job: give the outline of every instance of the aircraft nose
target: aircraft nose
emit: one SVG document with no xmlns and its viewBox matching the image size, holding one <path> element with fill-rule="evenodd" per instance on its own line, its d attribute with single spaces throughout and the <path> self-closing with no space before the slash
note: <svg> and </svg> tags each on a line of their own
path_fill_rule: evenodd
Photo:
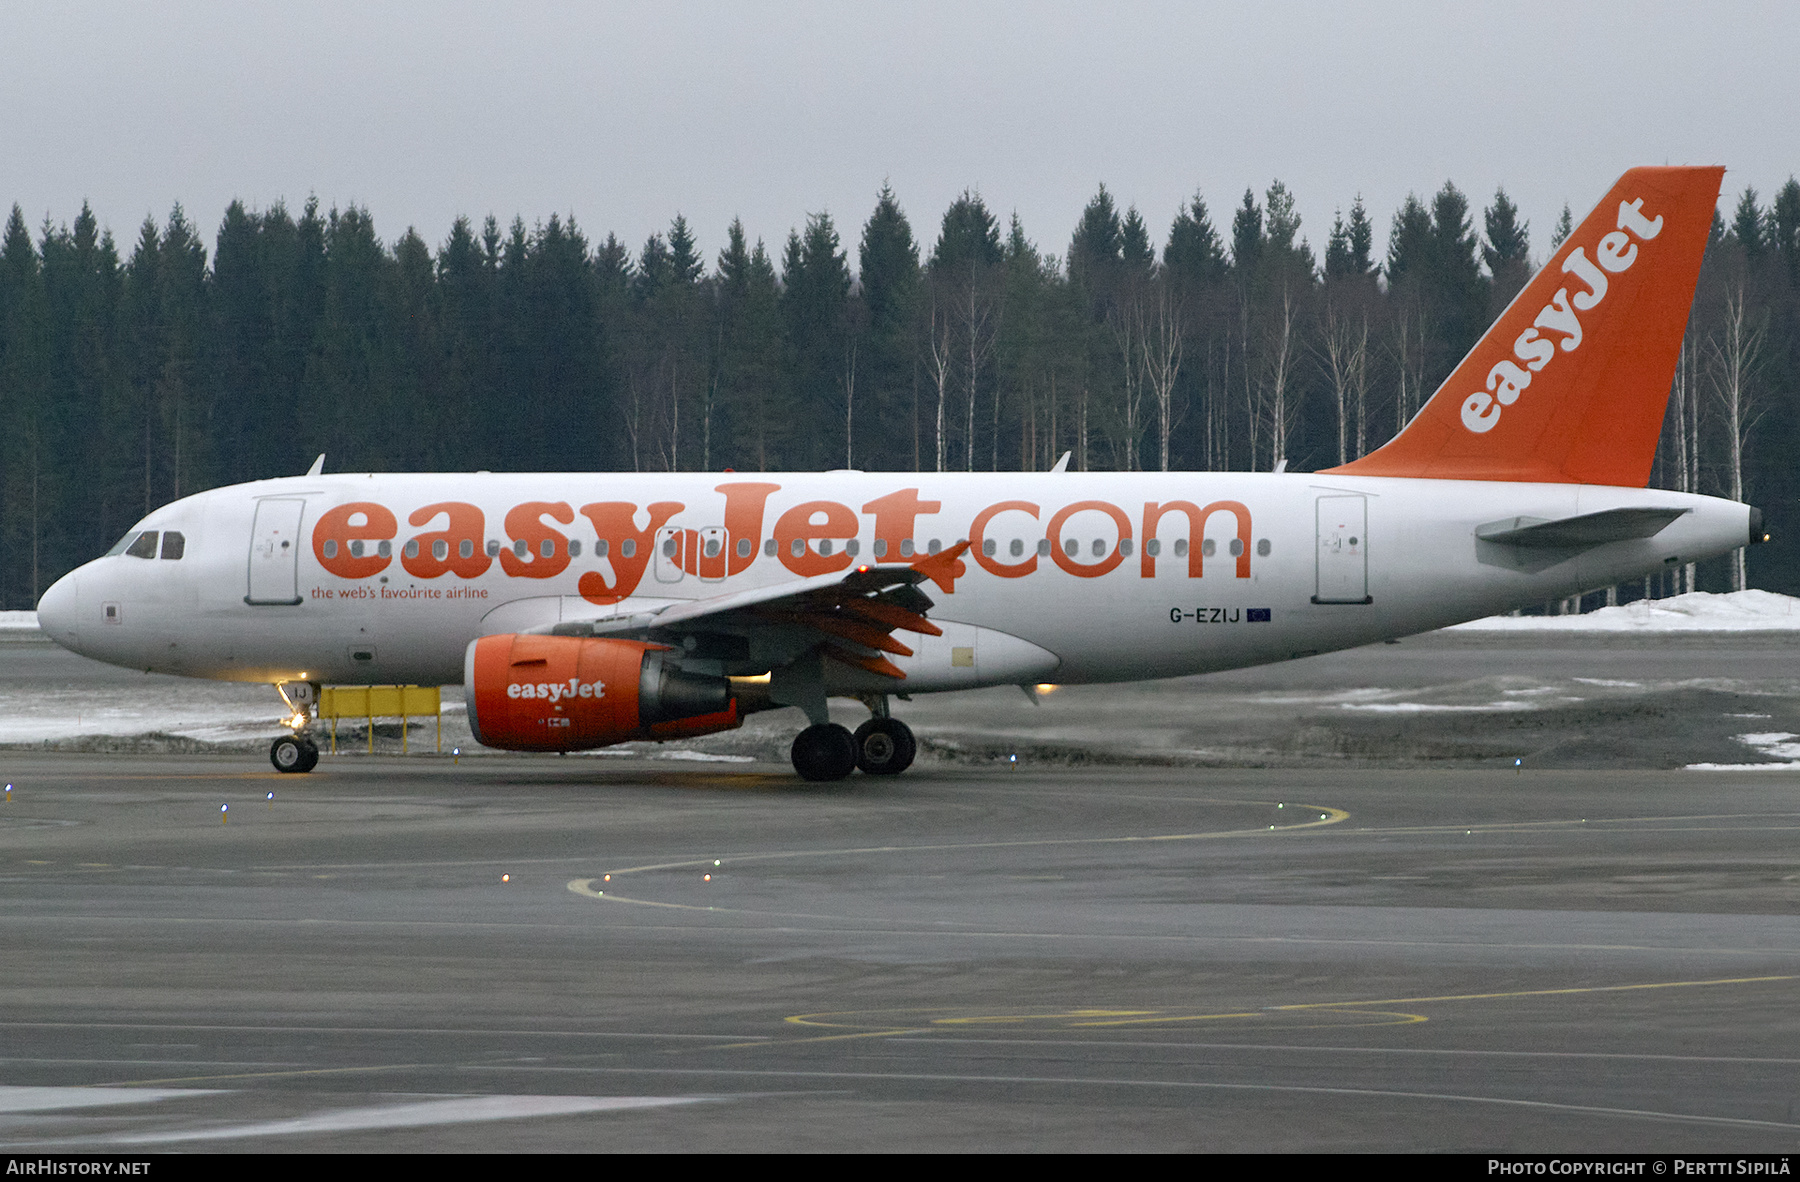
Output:
<svg viewBox="0 0 1800 1182">
<path fill-rule="evenodd" d="M 43 633 L 58 643 L 73 648 L 78 641 L 79 594 L 77 574 L 72 572 L 57 580 L 42 596 L 37 607 L 39 626 Z"/>
</svg>

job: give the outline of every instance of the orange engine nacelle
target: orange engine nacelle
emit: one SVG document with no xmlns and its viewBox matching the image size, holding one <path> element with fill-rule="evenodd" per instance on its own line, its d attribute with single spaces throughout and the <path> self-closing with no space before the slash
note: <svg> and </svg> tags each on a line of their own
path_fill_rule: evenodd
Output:
<svg viewBox="0 0 1800 1182">
<path fill-rule="evenodd" d="M 680 671 L 666 646 L 616 639 L 506 634 L 480 638 L 470 645 L 465 656 L 465 690 L 469 720 L 476 740 L 490 747 L 529 751 L 565 751 L 595 748 L 632 740 L 682 738 L 736 728 L 742 723 L 727 678 Z"/>
</svg>

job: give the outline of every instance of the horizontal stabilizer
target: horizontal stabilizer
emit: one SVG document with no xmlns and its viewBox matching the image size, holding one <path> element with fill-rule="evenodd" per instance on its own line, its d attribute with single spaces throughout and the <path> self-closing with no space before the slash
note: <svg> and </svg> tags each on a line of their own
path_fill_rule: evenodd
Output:
<svg viewBox="0 0 1800 1182">
<path fill-rule="evenodd" d="M 1652 537 L 1691 509 L 1656 507 L 1652 508 L 1619 508 L 1554 520 L 1530 517 L 1514 517 L 1478 526 L 1475 534 L 1479 540 L 1529 548 L 1585 549 L 1613 542 Z"/>
</svg>

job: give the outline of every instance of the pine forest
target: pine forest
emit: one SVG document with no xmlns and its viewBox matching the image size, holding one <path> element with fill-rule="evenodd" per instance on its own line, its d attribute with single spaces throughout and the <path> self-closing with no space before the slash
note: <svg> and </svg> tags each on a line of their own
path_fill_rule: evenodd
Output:
<svg viewBox="0 0 1800 1182">
<path fill-rule="evenodd" d="M 772 249 L 733 223 L 710 261 L 682 216 L 638 247 L 588 234 L 570 218 L 458 220 L 435 247 L 413 230 L 385 242 L 368 210 L 229 206 L 210 237 L 180 206 L 121 244 L 85 206 L 72 221 L 30 225 L 15 204 L 0 242 L 0 608 L 29 608 L 56 577 L 101 553 L 149 509 L 208 487 L 302 472 L 322 452 L 331 471 L 1045 470 L 1067 451 L 1076 470 L 1313 470 L 1350 460 L 1384 443 L 1407 421 L 1571 227 L 1569 210 L 1537 242 L 1503 189 L 1482 209 L 1450 183 L 1392 213 L 1385 256 L 1376 257 L 1373 216 L 1357 197 L 1311 242 L 1281 182 L 1217 211 L 1196 194 L 1162 231 L 1101 187 L 1053 250 L 967 191 L 933 225 L 916 227 L 885 187 L 859 228 L 814 213 Z M 1764 509 L 1773 544 L 1693 569 L 1611 592 L 1618 598 L 1753 586 L 1800 594 L 1800 403 L 1800 184 L 1791 179 L 1766 202 L 1752 189 L 1721 203 L 1671 393 L 1652 484 L 1750 501 Z"/>
</svg>

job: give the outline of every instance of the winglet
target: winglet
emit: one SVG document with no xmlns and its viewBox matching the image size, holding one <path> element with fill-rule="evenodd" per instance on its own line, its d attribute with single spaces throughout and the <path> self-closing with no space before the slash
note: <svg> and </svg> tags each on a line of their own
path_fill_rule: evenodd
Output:
<svg viewBox="0 0 1800 1182">
<path fill-rule="evenodd" d="M 1670 387 L 1721 185 L 1722 167 L 1645 167 L 1627 171 L 1502 314 L 1403 431 L 1379 450 L 1327 473 L 1353 475 L 1644 486 L 1650 474 Z"/>
<path fill-rule="evenodd" d="M 321 453 L 315 460 L 305 475 L 309 477 L 321 475 L 325 458 L 325 454 Z"/>
<path fill-rule="evenodd" d="M 966 574 L 966 565 L 959 559 L 970 547 L 970 541 L 965 539 L 935 555 L 924 555 L 916 558 L 909 564 L 916 570 L 924 574 L 946 593 L 954 593 L 954 580 Z"/>
</svg>

